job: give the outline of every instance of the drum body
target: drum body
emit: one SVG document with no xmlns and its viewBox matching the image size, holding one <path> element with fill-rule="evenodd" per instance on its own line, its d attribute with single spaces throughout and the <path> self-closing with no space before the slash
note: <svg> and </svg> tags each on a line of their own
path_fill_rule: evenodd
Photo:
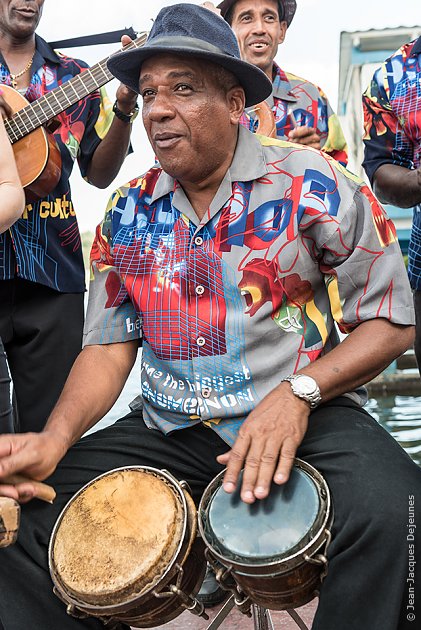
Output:
<svg viewBox="0 0 421 630">
<path fill-rule="evenodd" d="M 94 616 L 106 621 L 114 620 L 138 627 L 153 627 L 171 620 L 189 607 L 196 613 L 194 596 L 200 588 L 206 567 L 201 539 L 197 537 L 197 515 L 193 500 L 183 485 L 166 472 L 146 467 L 127 467 L 113 470 L 98 477 L 82 488 L 67 504 L 56 522 L 49 545 L 49 566 L 56 593 L 67 605 L 69 614 L 79 617 Z"/>
<path fill-rule="evenodd" d="M 231 590 L 230 583 L 235 582 L 240 595 L 255 604 L 274 610 L 282 610 L 298 607 L 308 602 L 316 596 L 327 567 L 325 552 L 330 539 L 330 527 L 332 520 L 330 493 L 325 480 L 313 467 L 301 460 L 296 459 L 288 482 L 281 486 L 272 484 L 269 496 L 250 505 L 243 502 L 240 497 L 240 483 L 233 494 L 227 494 L 222 487 L 223 473 L 219 474 L 206 489 L 199 507 L 199 528 L 207 549 L 208 560 L 213 564 L 221 583 Z"/>
</svg>

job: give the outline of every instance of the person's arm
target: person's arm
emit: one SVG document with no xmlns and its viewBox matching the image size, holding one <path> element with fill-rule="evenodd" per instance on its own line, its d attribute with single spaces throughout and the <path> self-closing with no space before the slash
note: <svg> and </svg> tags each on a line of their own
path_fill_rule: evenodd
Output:
<svg viewBox="0 0 421 630">
<path fill-rule="evenodd" d="M 17 500 L 29 500 L 35 491 L 29 482 L 16 485 L 1 483 L 1 479 L 18 472 L 36 480 L 43 480 L 49 476 L 70 447 L 109 410 L 117 399 L 134 364 L 138 348 L 138 340 L 128 342 L 105 345 L 86 346 L 75 361 L 62 393 L 45 426 L 41 433 L 8 434 L 0 436 L 0 495 L 7 496 Z"/>
<path fill-rule="evenodd" d="M 391 75 L 388 61 L 381 66 L 375 73 L 362 98 L 364 118 L 364 159 L 363 166 L 377 196 L 382 203 L 388 203 L 404 208 L 411 207 L 421 202 L 421 170 L 414 168 L 414 146 L 412 140 L 406 134 L 393 108 L 389 98 L 391 87 L 389 83 Z"/>
<path fill-rule="evenodd" d="M 25 196 L 17 170 L 12 148 L 6 131 L 4 127 L 2 112 L 3 110 L 0 105 L 0 193 L 1 197 L 0 212 L 0 234 L 8 229 L 23 213 L 25 202 Z"/>
<path fill-rule="evenodd" d="M 240 470 L 244 467 L 241 499 L 247 503 L 251 503 L 268 495 L 272 479 L 277 483 L 285 483 L 289 477 L 296 451 L 306 433 L 310 411 L 309 405 L 293 394 L 289 382 L 283 382 L 265 397 L 249 415 L 241 427 L 239 435 L 232 449 L 218 458 L 219 463 L 228 466 L 224 478 L 224 489 L 229 493 L 235 489 Z M 378 374 L 413 343 L 414 327 L 395 325 L 384 319 L 374 319 L 361 323 L 338 347 L 298 372 L 314 377 L 320 388 L 323 403 L 368 382 Z"/>
<path fill-rule="evenodd" d="M 97 147 L 93 155 L 87 171 L 87 177 L 89 182 L 93 185 L 99 188 L 106 188 L 115 179 L 128 152 L 132 127 L 132 123 L 122 121 L 115 115 L 106 135 Z M 134 111 L 138 95 L 124 85 L 120 85 L 116 93 L 117 101 L 117 107 L 125 114 L 130 114 Z"/>
<path fill-rule="evenodd" d="M 346 167 L 348 160 L 347 149 L 347 145 L 338 117 L 334 112 L 323 90 L 317 87 L 319 95 L 318 99 L 320 115 L 317 121 L 317 128 L 305 126 L 296 126 L 288 135 L 289 140 L 301 144 L 320 150 L 331 156 Z"/>
<path fill-rule="evenodd" d="M 93 155 L 87 171 L 87 177 L 89 182 L 93 185 L 99 188 L 106 188 L 115 179 L 128 152 L 132 125 L 130 122 L 124 122 L 115 115 L 106 135 L 97 147 Z M 134 92 L 121 83 L 116 94 L 116 100 L 118 109 L 124 114 L 130 115 L 134 111 L 137 100 L 138 94 Z M 128 44 L 132 41 L 126 34 L 121 41 L 123 46 Z"/>
<path fill-rule="evenodd" d="M 373 188 L 376 195 L 382 203 L 391 204 L 403 208 L 409 208 L 421 203 L 421 169 L 408 170 L 407 168 L 393 164 L 382 164 L 375 172 L 373 178 Z"/>
<path fill-rule="evenodd" d="M 326 195 L 322 206 L 318 206 L 316 194 L 305 192 L 306 210 L 300 221 L 299 237 L 311 243 L 313 260 L 317 264 L 327 292 L 315 293 L 312 298 L 318 305 L 328 298 L 331 312 L 341 331 L 350 334 L 340 345 L 296 371 L 312 376 L 320 387 L 323 402 L 348 392 L 369 381 L 412 344 L 414 336 L 414 319 L 412 295 L 399 246 L 393 226 L 369 188 L 363 184 L 351 183 L 354 177 L 336 169 L 334 161 L 330 161 L 332 181 L 335 185 L 335 194 L 331 199 Z M 287 481 L 295 453 L 306 432 L 310 410 L 307 404 L 293 394 L 289 382 L 282 382 L 259 403 L 243 424 L 232 450 L 218 459 L 222 463 L 228 465 L 225 480 L 227 490 L 232 491 L 241 467 L 245 468 L 241 497 L 247 502 L 267 496 L 272 478 L 277 484 Z M 317 161 L 322 177 L 324 159 L 320 157 Z M 327 330 L 323 334 L 327 340 L 329 334 Z"/>
</svg>

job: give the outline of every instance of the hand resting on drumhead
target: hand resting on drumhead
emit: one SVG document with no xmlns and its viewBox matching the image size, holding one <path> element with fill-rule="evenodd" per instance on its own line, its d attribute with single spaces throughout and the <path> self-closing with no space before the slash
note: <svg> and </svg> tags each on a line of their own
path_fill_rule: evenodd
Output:
<svg viewBox="0 0 421 630">
<path fill-rule="evenodd" d="M 235 490 L 240 471 L 244 468 L 241 497 L 244 502 L 250 503 L 268 496 L 272 480 L 279 485 L 288 480 L 296 452 L 311 421 L 309 404 L 293 395 L 289 382 L 282 382 L 259 403 L 244 422 L 232 449 L 218 458 L 219 463 L 227 466 L 223 486 L 229 494 Z M 411 345 L 414 334 L 413 328 L 400 326 L 380 318 L 363 322 L 349 334 L 347 338 L 327 354 L 312 363 L 299 372 L 317 379 L 323 403 L 350 391 L 372 379 L 390 363 L 393 356 L 397 356 Z"/>
</svg>

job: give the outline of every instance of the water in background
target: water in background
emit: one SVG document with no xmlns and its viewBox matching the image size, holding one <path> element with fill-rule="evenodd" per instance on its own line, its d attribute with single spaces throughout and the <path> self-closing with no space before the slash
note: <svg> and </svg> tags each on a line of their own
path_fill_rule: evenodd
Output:
<svg viewBox="0 0 421 630">
<path fill-rule="evenodd" d="M 417 464 L 421 465 L 421 397 L 407 396 L 381 396 L 377 399 L 370 399 L 365 407 L 379 422 L 401 445 Z M 114 422 L 119 418 L 125 415 L 130 411 L 128 405 L 139 393 L 140 375 L 140 352 L 139 357 L 119 398 L 115 405 L 100 423 L 94 429 L 102 428 Z"/>
<path fill-rule="evenodd" d="M 377 399 L 370 399 L 366 408 L 392 436 L 396 439 L 415 462 L 421 465 L 421 397 L 407 396 L 382 396 Z"/>
</svg>

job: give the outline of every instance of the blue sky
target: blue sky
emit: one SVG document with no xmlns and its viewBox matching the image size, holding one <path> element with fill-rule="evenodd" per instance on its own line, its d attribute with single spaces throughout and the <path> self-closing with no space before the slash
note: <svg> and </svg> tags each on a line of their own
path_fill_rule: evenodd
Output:
<svg viewBox="0 0 421 630">
<path fill-rule="evenodd" d="M 421 24 L 421 0 L 407 0 L 397 3 L 390 0 L 353 0 L 349 2 L 338 0 L 297 0 L 297 13 L 287 33 L 286 41 L 279 49 L 277 60 L 281 66 L 320 85 L 327 94 L 332 104 L 336 109 L 340 32 L 402 26 L 415 26 Z M 72 0 L 68 3 L 61 0 L 46 0 L 42 20 L 38 29 L 39 34 L 50 41 L 133 26 L 138 31 L 150 29 L 152 20 L 163 6 L 176 3 L 157 0 L 144 1 L 138 0 Z M 73 196 L 81 230 L 93 230 L 102 217 L 108 197 L 114 188 L 145 171 L 153 161 L 153 155 L 142 128 L 140 115 L 134 125 L 133 136 L 134 153 L 127 158 L 115 182 L 105 191 L 98 190 L 83 182 L 77 172 L 72 176 Z M 115 46 L 100 46 L 91 48 L 71 49 L 65 51 L 92 64 L 115 52 Z M 113 100 L 116 86 L 114 81 L 106 88 Z"/>
</svg>

